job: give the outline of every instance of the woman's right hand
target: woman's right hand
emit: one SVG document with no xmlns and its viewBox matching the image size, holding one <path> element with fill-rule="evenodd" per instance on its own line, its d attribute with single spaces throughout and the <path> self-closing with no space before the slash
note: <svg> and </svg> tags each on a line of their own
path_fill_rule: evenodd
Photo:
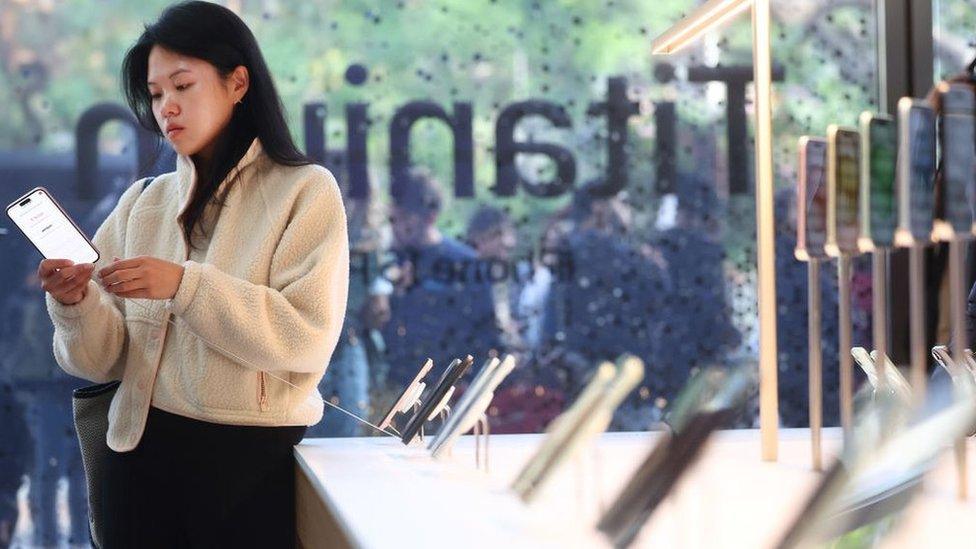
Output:
<svg viewBox="0 0 976 549">
<path fill-rule="evenodd" d="M 87 284 L 94 272 L 94 264 L 86 263 L 75 265 L 71 260 L 63 259 L 46 259 L 41 261 L 38 270 L 38 277 L 41 282 L 41 287 L 59 302 L 65 305 L 73 305 L 81 301 L 86 296 Z"/>
</svg>

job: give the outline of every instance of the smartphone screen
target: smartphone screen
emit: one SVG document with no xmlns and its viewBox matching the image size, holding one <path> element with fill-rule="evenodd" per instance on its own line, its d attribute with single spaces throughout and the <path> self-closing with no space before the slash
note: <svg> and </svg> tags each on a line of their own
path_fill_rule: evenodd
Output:
<svg viewBox="0 0 976 549">
<path fill-rule="evenodd" d="M 894 242 L 894 235 L 897 228 L 897 213 L 895 191 L 897 136 L 896 127 L 893 121 L 887 118 L 872 117 L 869 124 L 868 167 L 869 181 L 864 183 L 869 191 L 869 236 L 874 244 L 881 247 L 891 247 Z"/>
<path fill-rule="evenodd" d="M 902 114 L 907 121 L 904 138 L 907 142 L 907 177 L 902 192 L 901 223 L 915 241 L 926 245 L 931 239 L 934 217 L 934 181 L 936 165 L 936 139 L 935 116 L 932 109 L 922 105 L 912 105 Z"/>
<path fill-rule="evenodd" d="M 99 257 L 98 252 L 70 218 L 44 188 L 36 188 L 7 207 L 7 214 L 46 259 L 68 259 L 76 263 L 94 263 Z"/>
<path fill-rule="evenodd" d="M 828 231 L 832 232 L 833 238 L 828 238 L 829 244 L 834 244 L 840 253 L 859 253 L 858 239 L 860 234 L 859 211 L 860 185 L 860 137 L 857 131 L 845 128 L 832 127 L 829 132 L 828 143 L 829 180 L 828 185 L 828 214 L 833 218 L 828 220 Z"/>
<path fill-rule="evenodd" d="M 976 152 L 974 109 L 974 94 L 967 85 L 951 85 L 941 92 L 942 114 L 941 125 L 942 179 L 944 202 L 944 217 L 957 235 L 970 235 L 972 227 L 972 215 L 971 208 L 973 189 L 976 184 Z"/>
<path fill-rule="evenodd" d="M 797 243 L 796 256 L 801 259 L 810 258 L 825 258 L 824 247 L 827 236 L 827 200 L 826 167 L 827 141 L 823 139 L 808 137 L 800 139 L 800 170 L 797 191 Z"/>
</svg>

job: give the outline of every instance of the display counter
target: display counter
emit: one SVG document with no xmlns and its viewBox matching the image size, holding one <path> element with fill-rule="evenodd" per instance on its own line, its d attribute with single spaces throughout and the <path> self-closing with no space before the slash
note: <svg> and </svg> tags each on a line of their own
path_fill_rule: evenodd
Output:
<svg viewBox="0 0 976 549">
<path fill-rule="evenodd" d="M 356 547 L 379 548 L 420 547 L 607 547 L 607 542 L 593 526 L 655 441 L 655 433 L 608 433 L 601 436 L 596 447 L 562 469 L 533 505 L 524 505 L 507 487 L 541 440 L 543 435 L 495 435 L 490 438 L 490 471 L 476 469 L 474 437 L 462 436 L 450 458 L 434 461 L 423 446 L 406 447 L 394 438 L 308 439 L 296 447 L 297 497 L 297 525 L 300 547 Z M 772 547 L 821 476 L 810 468 L 810 437 L 807 429 L 785 429 L 780 432 L 780 455 L 777 463 L 759 460 L 759 430 L 722 431 L 715 436 L 702 459 L 652 517 L 635 545 L 642 547 Z M 897 531 L 887 538 L 884 547 L 973 547 L 976 542 L 976 501 L 959 502 L 954 495 L 954 464 L 949 451 L 927 480 L 923 493 L 911 504 Z M 825 463 L 830 463 L 840 446 L 840 429 L 823 430 Z M 971 463 L 970 479 L 976 478 L 976 467 Z"/>
</svg>

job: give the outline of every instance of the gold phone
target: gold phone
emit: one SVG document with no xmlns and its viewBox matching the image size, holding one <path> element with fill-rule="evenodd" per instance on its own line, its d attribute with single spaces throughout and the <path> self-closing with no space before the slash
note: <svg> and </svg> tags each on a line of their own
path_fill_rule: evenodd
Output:
<svg viewBox="0 0 976 549">
<path fill-rule="evenodd" d="M 607 362 L 601 363 L 581 395 L 568 410 L 554 420 L 547 431 L 547 435 L 540 447 L 524 466 L 512 485 L 513 489 L 526 504 L 533 501 L 542 488 L 558 469 L 587 443 L 591 441 L 609 426 L 613 413 L 626 396 L 644 377 L 644 363 L 633 355 L 625 355 L 618 360 L 616 365 Z"/>
</svg>

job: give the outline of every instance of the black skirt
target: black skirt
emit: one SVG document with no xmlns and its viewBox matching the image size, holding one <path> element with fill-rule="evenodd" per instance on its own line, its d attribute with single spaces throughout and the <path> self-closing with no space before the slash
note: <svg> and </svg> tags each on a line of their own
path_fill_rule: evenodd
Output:
<svg viewBox="0 0 976 549">
<path fill-rule="evenodd" d="M 205 422 L 151 408 L 140 444 L 130 452 L 110 452 L 106 465 L 102 499 L 105 540 L 104 549 L 167 547 L 295 547 L 294 447 L 303 437 L 307 427 L 263 427 L 227 425 Z"/>
</svg>

